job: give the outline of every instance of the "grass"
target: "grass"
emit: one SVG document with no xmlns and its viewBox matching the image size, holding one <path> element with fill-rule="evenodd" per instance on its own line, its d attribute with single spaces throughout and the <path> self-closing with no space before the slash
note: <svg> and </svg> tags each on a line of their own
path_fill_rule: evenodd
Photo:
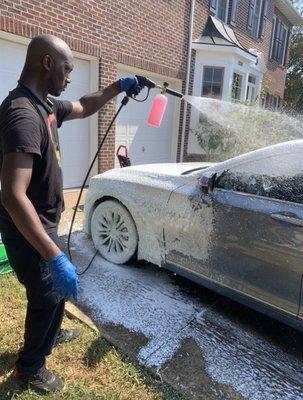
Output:
<svg viewBox="0 0 303 400">
<path fill-rule="evenodd" d="M 13 274 L 8 275 L 0 276 L 0 313 L 1 317 L 0 334 L 0 400 L 12 399 L 33 400 L 39 399 L 74 400 L 80 399 L 85 400 L 158 400 L 162 399 L 175 400 L 183 398 L 168 387 L 158 382 L 145 370 L 134 364 L 126 357 L 122 355 L 112 346 L 95 332 L 78 322 L 65 317 L 62 327 L 79 329 L 81 335 L 75 341 L 61 345 L 55 348 L 47 363 L 48 368 L 62 376 L 66 382 L 66 387 L 64 391 L 42 396 L 32 391 L 23 389 L 9 377 L 16 358 L 18 350 L 22 343 L 26 301 L 24 289 Z"/>
</svg>

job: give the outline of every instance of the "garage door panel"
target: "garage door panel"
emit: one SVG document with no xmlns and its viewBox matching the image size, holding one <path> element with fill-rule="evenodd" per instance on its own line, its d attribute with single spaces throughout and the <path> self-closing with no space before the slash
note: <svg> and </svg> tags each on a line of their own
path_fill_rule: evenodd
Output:
<svg viewBox="0 0 303 400">
<path fill-rule="evenodd" d="M 173 136 L 173 119 L 176 101 L 171 95 L 169 98 L 168 105 L 160 128 L 151 127 L 146 124 L 154 96 L 158 93 L 156 90 L 151 90 L 150 95 L 147 101 L 142 103 L 137 102 L 131 99 L 124 109 L 123 108 L 116 122 L 116 150 L 120 144 L 127 144 L 130 158 L 133 165 L 150 163 L 167 162 L 171 161 L 171 152 Z M 119 94 L 117 101 L 117 108 L 119 107 L 125 94 Z M 137 99 L 143 99 L 147 93 L 145 89 L 143 94 L 142 91 Z M 118 77 L 123 77 L 131 75 L 121 73 Z M 157 83 L 162 83 L 169 80 L 163 76 L 163 81 Z M 116 160 L 116 166 L 118 166 L 118 160 Z"/>
<path fill-rule="evenodd" d="M 80 119 L 64 123 L 59 131 L 60 146 L 62 155 L 63 180 L 65 188 L 72 187 L 77 187 L 81 186 L 89 166 L 90 153 L 90 149 L 89 145 L 90 141 L 90 122 L 89 117 L 85 119 Z M 89 61 L 79 59 L 75 57 L 75 66 L 71 76 L 72 82 L 62 94 L 60 99 L 73 101 L 77 100 L 90 91 L 90 65 Z"/>
<path fill-rule="evenodd" d="M 79 186 L 81 185 L 89 165 L 90 153 L 89 142 L 90 144 L 90 122 L 88 118 L 83 120 L 77 120 L 64 123 L 59 130 L 59 135 L 62 158 L 62 166 L 65 188 Z M 9 91 L 16 87 L 19 78 L 25 61 L 27 47 L 22 44 L 0 39 L 0 103 L 8 95 Z M 74 61 L 75 67 L 71 75 L 72 82 L 60 98 L 66 100 L 76 100 L 85 94 L 90 92 L 90 62 L 75 57 Z"/>
</svg>

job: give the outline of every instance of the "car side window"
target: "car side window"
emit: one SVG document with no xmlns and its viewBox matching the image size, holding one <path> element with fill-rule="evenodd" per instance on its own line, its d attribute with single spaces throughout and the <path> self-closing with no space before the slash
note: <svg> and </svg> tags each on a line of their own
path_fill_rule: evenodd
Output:
<svg viewBox="0 0 303 400">
<path fill-rule="evenodd" d="M 241 164 L 223 172 L 216 180 L 215 186 L 219 188 L 257 195 L 269 198 L 278 199 L 303 204 L 303 154 L 295 151 L 294 153 L 280 154 L 264 157 Z"/>
</svg>

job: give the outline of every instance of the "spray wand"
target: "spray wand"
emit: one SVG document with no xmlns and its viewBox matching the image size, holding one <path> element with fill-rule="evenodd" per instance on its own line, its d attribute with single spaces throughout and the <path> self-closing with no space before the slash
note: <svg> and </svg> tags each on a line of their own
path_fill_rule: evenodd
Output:
<svg viewBox="0 0 303 400">
<path fill-rule="evenodd" d="M 136 99 L 131 93 L 125 93 L 127 94 L 123 99 L 119 108 L 109 125 L 103 138 L 99 146 L 82 184 L 72 218 L 67 241 L 67 249 L 70 260 L 72 261 L 72 257 L 70 245 L 72 231 L 75 218 L 83 191 L 88 178 L 94 164 L 110 130 L 113 124 L 121 110 L 128 102 L 130 98 L 138 102 L 145 102 L 149 96 L 150 89 L 156 88 L 161 90 L 161 94 L 156 95 L 154 98 L 147 122 L 150 126 L 160 127 L 168 101 L 165 95 L 166 93 L 183 99 L 183 94 L 174 90 L 169 88 L 169 84 L 165 81 L 162 86 L 157 84 L 148 78 L 143 76 L 136 76 L 139 84 L 142 88 L 147 87 L 148 91 L 145 99 L 141 100 Z M 83 275 L 88 270 L 97 254 L 98 250 L 97 249 L 94 255 L 85 269 L 77 275 Z"/>
<path fill-rule="evenodd" d="M 169 88 L 169 84 L 166 82 L 164 82 L 163 86 L 157 84 L 148 78 L 143 76 L 140 76 L 136 75 L 136 77 L 141 87 L 147 87 L 150 91 L 150 89 L 155 88 L 160 89 L 163 94 L 166 93 L 167 93 L 180 98 L 183 98 L 183 94 L 174 90 Z"/>
</svg>

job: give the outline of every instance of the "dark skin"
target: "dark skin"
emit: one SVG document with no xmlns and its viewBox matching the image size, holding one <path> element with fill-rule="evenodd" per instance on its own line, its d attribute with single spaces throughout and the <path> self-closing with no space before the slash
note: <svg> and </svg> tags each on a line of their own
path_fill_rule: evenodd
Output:
<svg viewBox="0 0 303 400">
<path fill-rule="evenodd" d="M 1 177 L 1 202 L 11 217 L 19 231 L 27 240 L 41 255 L 45 260 L 49 260 L 62 252 L 48 235 L 43 226 L 34 207 L 26 193 L 31 180 L 34 155 L 29 153 L 9 153 L 4 156 Z M 72 53 L 67 44 L 60 39 L 50 35 L 35 37 L 29 45 L 26 61 L 19 81 L 27 86 L 38 97 L 46 101 L 48 94 L 58 97 L 71 81 L 69 76 L 74 67 Z M 119 81 L 116 81 L 105 89 L 82 97 L 77 101 L 72 102 L 72 112 L 67 116 L 66 120 L 85 118 L 93 114 L 109 101 L 120 93 Z"/>
</svg>

